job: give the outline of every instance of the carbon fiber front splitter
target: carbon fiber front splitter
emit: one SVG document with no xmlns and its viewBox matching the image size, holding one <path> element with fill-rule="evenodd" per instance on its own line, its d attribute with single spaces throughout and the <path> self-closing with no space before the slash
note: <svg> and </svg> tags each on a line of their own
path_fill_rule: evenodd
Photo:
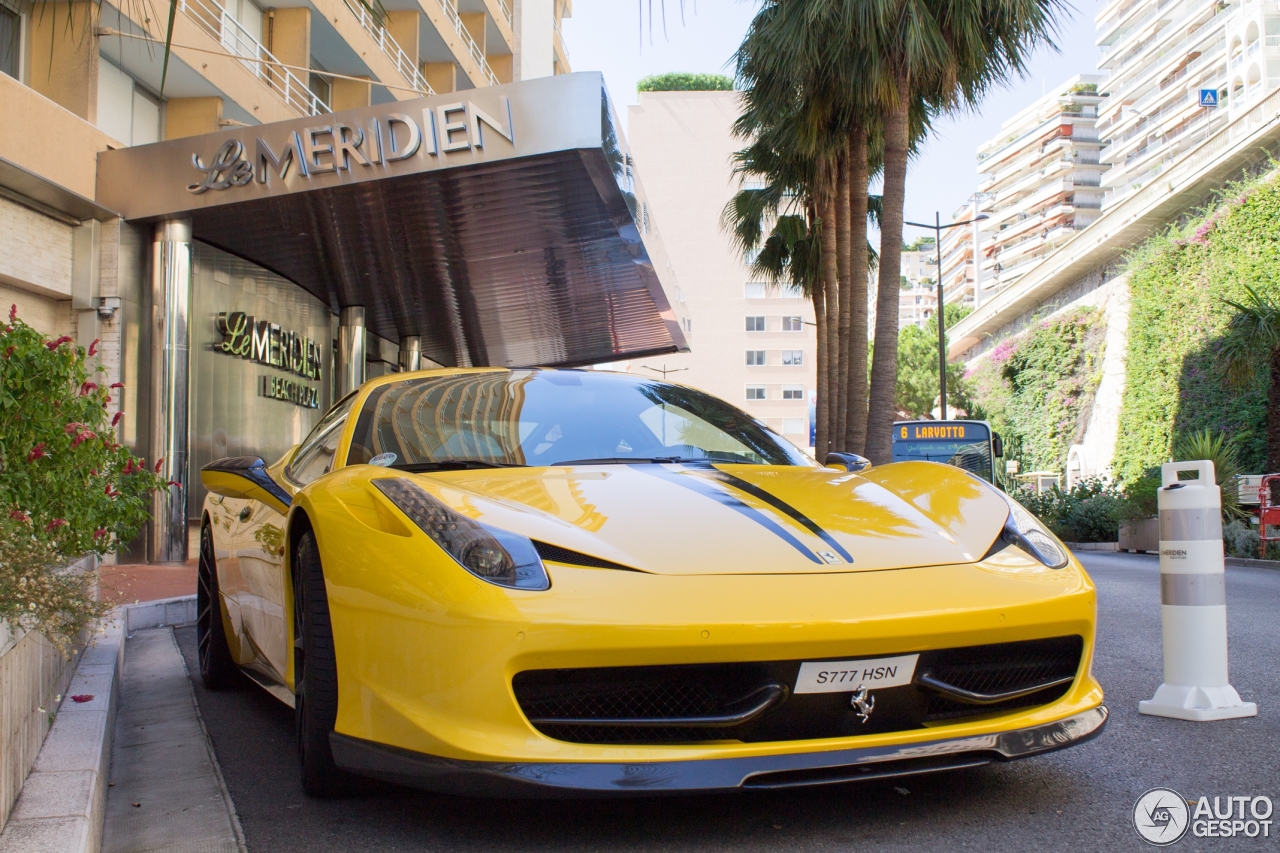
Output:
<svg viewBox="0 0 1280 853">
<path fill-rule="evenodd" d="M 1109 716 L 1105 705 L 1056 722 L 1006 732 L 901 745 L 738 758 L 626 763 L 522 763 L 472 762 L 436 757 L 333 733 L 330 738 L 336 764 L 352 773 L 433 791 L 462 794 L 525 797 L 585 797 L 607 795 L 673 794 L 795 787 L 918 774 L 1011 760 L 1049 752 L 1087 741 L 1101 732 Z"/>
</svg>

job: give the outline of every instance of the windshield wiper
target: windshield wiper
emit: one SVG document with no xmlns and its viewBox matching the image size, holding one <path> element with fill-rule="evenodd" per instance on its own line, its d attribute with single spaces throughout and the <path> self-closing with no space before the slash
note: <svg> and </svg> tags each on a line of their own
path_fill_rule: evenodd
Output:
<svg viewBox="0 0 1280 853">
<path fill-rule="evenodd" d="M 528 467 L 518 463 L 505 463 L 466 459 L 451 459 L 414 463 L 403 463 L 390 465 L 389 468 L 410 473 L 419 473 L 437 471 L 442 471 L 520 467 Z"/>
<path fill-rule="evenodd" d="M 694 458 L 675 456 L 669 457 L 608 457 L 570 460 L 549 463 L 547 467 L 556 467 L 574 465 L 612 464 L 666 464 L 704 462 L 712 461 L 705 457 L 698 457 Z"/>
</svg>

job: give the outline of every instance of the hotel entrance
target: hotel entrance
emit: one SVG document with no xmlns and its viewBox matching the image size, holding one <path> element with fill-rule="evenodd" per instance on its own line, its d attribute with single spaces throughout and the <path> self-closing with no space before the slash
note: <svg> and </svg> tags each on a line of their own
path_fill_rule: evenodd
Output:
<svg viewBox="0 0 1280 853">
<path fill-rule="evenodd" d="M 136 348 L 136 382 L 147 388 L 139 397 L 139 446 L 176 485 L 156 499 L 145 553 L 150 562 L 183 562 L 189 557 L 188 524 L 201 505 L 198 468 L 214 458 L 240 454 L 276 459 L 304 436 L 333 401 L 379 372 L 435 366 L 574 366 L 688 350 L 683 305 L 650 208 L 599 74 L 583 72 L 105 152 L 98 163 L 98 200 L 152 234 Z"/>
</svg>

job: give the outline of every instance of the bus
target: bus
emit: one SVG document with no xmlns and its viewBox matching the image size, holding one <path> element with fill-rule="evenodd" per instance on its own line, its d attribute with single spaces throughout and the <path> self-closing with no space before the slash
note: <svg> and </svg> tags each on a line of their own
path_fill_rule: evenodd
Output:
<svg viewBox="0 0 1280 853">
<path fill-rule="evenodd" d="M 999 434 L 993 432 L 988 422 L 971 420 L 921 420 L 895 422 L 893 427 L 892 456 L 894 462 L 914 460 L 941 462 L 959 467 L 993 484 L 997 484 L 995 460 L 1003 456 L 1002 440 Z"/>
</svg>

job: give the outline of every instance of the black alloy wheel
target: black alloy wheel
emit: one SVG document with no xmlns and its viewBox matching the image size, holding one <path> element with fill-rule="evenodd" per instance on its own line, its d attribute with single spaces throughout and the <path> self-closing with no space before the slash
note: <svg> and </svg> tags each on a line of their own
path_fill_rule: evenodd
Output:
<svg viewBox="0 0 1280 853">
<path fill-rule="evenodd" d="M 293 585 L 294 595 L 294 651 L 295 727 L 303 791 L 311 797 L 328 797 L 343 793 L 348 778 L 334 763 L 329 737 L 336 722 L 338 692 L 336 662 L 324 575 L 314 534 L 308 531 L 301 539 L 294 555 Z"/>
<path fill-rule="evenodd" d="M 204 686 L 210 690 L 224 689 L 237 683 L 238 670 L 228 645 L 222 615 L 215 555 L 211 525 L 206 517 L 201 527 L 198 570 L 197 611 L 197 634 L 200 675 Z"/>
</svg>

